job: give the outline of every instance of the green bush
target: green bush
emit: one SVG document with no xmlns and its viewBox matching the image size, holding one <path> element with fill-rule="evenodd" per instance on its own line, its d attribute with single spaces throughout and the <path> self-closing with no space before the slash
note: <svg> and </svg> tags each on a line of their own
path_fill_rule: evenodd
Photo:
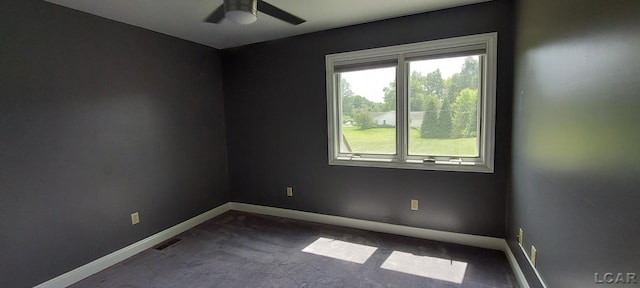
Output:
<svg viewBox="0 0 640 288">
<path fill-rule="evenodd" d="M 365 112 L 360 112 L 356 114 L 354 118 L 360 129 L 368 129 L 373 128 L 373 120 L 371 114 L 367 111 L 363 111 Z"/>
</svg>

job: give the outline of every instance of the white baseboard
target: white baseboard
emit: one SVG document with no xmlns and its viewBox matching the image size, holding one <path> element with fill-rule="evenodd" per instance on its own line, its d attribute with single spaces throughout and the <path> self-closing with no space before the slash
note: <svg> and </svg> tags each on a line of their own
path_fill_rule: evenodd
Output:
<svg viewBox="0 0 640 288">
<path fill-rule="evenodd" d="M 516 278 L 516 280 L 521 288 L 530 288 L 530 287 L 525 277 L 523 272 L 518 263 L 516 258 L 506 240 L 504 240 L 504 247 L 503 252 L 504 252 Z"/>
<path fill-rule="evenodd" d="M 52 279 L 34 287 L 37 288 L 56 288 L 67 287 L 77 282 L 120 262 L 145 250 L 153 247 L 175 236 L 204 222 L 229 210 L 229 203 L 225 203 L 215 208 L 146 238 L 114 252 Z"/>
<path fill-rule="evenodd" d="M 518 245 L 521 251 L 527 260 L 531 268 L 534 272 L 539 282 L 543 288 L 545 288 L 547 287 L 540 274 L 538 270 L 535 266 L 531 260 L 531 259 L 525 250 L 525 248 L 521 245 L 523 244 L 518 243 Z"/>
<path fill-rule="evenodd" d="M 321 223 L 347 227 L 379 232 L 419 238 L 484 248 L 503 251 L 504 247 L 504 239 L 491 237 L 449 232 L 384 223 L 322 214 L 293 210 L 240 203 L 230 202 L 230 209 L 240 211 L 281 217 Z"/>
<path fill-rule="evenodd" d="M 526 279 L 506 241 L 500 238 L 449 232 L 391 224 L 322 214 L 279 208 L 233 202 L 229 202 L 153 235 L 98 259 L 36 286 L 33 288 L 57 288 L 69 286 L 141 252 L 142 252 L 227 211 L 233 210 L 327 224 L 392 234 L 465 245 L 503 251 L 506 256 L 518 283 L 521 288 L 530 288 Z"/>
</svg>

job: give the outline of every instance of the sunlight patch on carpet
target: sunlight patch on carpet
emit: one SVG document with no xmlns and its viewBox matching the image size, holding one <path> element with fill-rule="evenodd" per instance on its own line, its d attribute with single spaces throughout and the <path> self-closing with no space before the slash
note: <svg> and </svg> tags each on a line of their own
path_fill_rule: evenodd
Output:
<svg viewBox="0 0 640 288">
<path fill-rule="evenodd" d="M 440 280 L 461 284 L 463 280 L 466 271 L 467 263 L 453 260 L 427 256 L 420 256 L 398 251 L 393 251 L 391 254 L 381 266 L 381 268 L 394 271 Z"/>
<path fill-rule="evenodd" d="M 302 250 L 304 252 L 328 257 L 351 262 L 362 264 L 366 262 L 377 249 L 376 247 L 353 243 L 321 237 Z"/>
</svg>

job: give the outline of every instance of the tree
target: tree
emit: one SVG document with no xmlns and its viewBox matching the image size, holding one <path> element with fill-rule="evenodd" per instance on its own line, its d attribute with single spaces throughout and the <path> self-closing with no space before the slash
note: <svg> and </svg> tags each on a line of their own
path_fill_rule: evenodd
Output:
<svg viewBox="0 0 640 288">
<path fill-rule="evenodd" d="M 396 108 L 396 82 L 394 79 L 387 87 L 383 88 L 384 96 L 384 103 L 382 112 L 383 111 L 394 111 Z"/>
<path fill-rule="evenodd" d="M 372 110 L 373 104 L 374 106 L 373 102 L 368 99 L 364 97 L 359 95 L 354 95 L 356 96 L 352 96 L 353 100 L 353 105 L 355 110 Z"/>
<path fill-rule="evenodd" d="M 342 114 L 346 116 L 353 117 L 354 105 L 354 101 L 353 97 L 343 97 L 342 100 Z"/>
<path fill-rule="evenodd" d="M 464 88 L 474 89 L 478 89 L 479 85 L 479 68 L 478 61 L 476 57 L 466 57 L 462 69 L 461 74 L 463 79 L 463 83 L 464 83 L 468 86 Z"/>
<path fill-rule="evenodd" d="M 438 118 L 437 106 L 435 101 L 428 101 L 426 106 L 426 110 L 424 112 L 423 118 L 420 130 L 421 134 L 421 138 L 436 138 L 437 136 L 436 130 L 436 126 Z"/>
<path fill-rule="evenodd" d="M 436 90 L 441 92 L 442 88 L 437 88 L 438 85 L 442 86 L 442 81 L 439 70 L 431 73 L 425 76 L 416 70 L 411 73 L 409 84 L 409 99 L 410 111 L 425 111 L 428 99 L 435 95 L 437 96 Z"/>
<path fill-rule="evenodd" d="M 425 106 L 424 99 L 426 95 L 425 85 L 426 83 L 426 77 L 419 72 L 415 71 L 411 73 L 409 84 L 409 101 L 410 111 L 424 111 Z"/>
<path fill-rule="evenodd" d="M 450 106 L 449 100 L 445 98 L 442 103 L 439 114 L 435 129 L 437 138 L 450 138 L 452 130 L 452 112 Z"/>
<path fill-rule="evenodd" d="M 444 82 L 441 73 L 439 69 L 435 70 L 435 71 L 428 73 L 425 79 L 424 89 L 425 89 L 427 94 L 434 95 L 438 97 L 441 101 L 443 97 Z"/>
<path fill-rule="evenodd" d="M 373 102 L 365 97 L 358 95 L 351 96 L 342 98 L 342 111 L 343 115 L 354 117 L 357 111 L 375 111 L 379 110 L 377 103 Z"/>
<path fill-rule="evenodd" d="M 355 95 L 351 88 L 351 85 L 343 77 L 339 80 L 341 81 L 340 86 L 340 95 L 342 103 L 342 114 L 350 117 L 353 117 L 354 104 L 354 100 L 353 96 Z"/>
<path fill-rule="evenodd" d="M 369 111 L 359 111 L 355 116 L 354 118 L 360 129 L 368 129 L 373 127 L 373 120 L 371 115 Z"/>
<path fill-rule="evenodd" d="M 385 104 L 383 103 L 375 102 L 371 102 L 372 104 L 370 111 L 373 112 L 383 112 L 385 107 Z"/>
<path fill-rule="evenodd" d="M 410 76 L 409 83 L 409 103 L 410 111 L 423 111 L 426 107 L 427 99 L 429 95 L 433 95 L 440 99 L 442 99 L 443 90 L 445 86 L 439 68 L 437 70 L 427 74 L 426 76 L 417 71 L 413 71 Z M 383 111 L 390 111 L 395 110 L 396 96 L 396 82 L 394 81 L 384 88 L 385 97 L 384 98 L 385 105 Z"/>
<path fill-rule="evenodd" d="M 413 94 L 415 95 L 410 95 L 410 111 L 424 111 L 426 105 L 425 104 L 425 95 L 423 94 Z"/>
<path fill-rule="evenodd" d="M 352 90 L 350 83 L 344 78 L 341 78 L 340 91 L 341 89 L 341 97 L 347 97 L 354 96 L 355 94 Z"/>
<path fill-rule="evenodd" d="M 444 85 L 448 95 L 449 101 L 453 103 L 462 90 L 467 88 L 472 89 L 478 89 L 479 85 L 479 68 L 478 61 L 476 57 L 466 57 L 462 67 L 461 72 L 453 74 L 450 78 L 445 81 Z"/>
<path fill-rule="evenodd" d="M 477 127 L 478 89 L 467 89 L 462 90 L 456 100 L 452 105 L 453 115 L 453 127 L 452 136 L 457 137 L 475 137 L 477 134 Z"/>
</svg>

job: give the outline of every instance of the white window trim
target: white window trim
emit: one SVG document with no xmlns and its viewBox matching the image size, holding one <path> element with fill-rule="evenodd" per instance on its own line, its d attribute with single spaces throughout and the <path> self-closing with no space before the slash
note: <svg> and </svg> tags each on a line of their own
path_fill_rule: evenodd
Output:
<svg viewBox="0 0 640 288">
<path fill-rule="evenodd" d="M 326 75 L 329 165 L 336 165 L 370 167 L 449 171 L 494 173 L 496 87 L 497 69 L 497 32 L 482 34 L 385 47 L 326 55 Z M 480 156 L 475 160 L 462 158 L 461 161 L 438 161 L 425 163 L 416 157 L 409 157 L 406 146 L 408 142 L 406 132 L 407 120 L 405 116 L 407 107 L 405 92 L 406 77 L 405 57 L 436 55 L 460 51 L 461 46 L 465 51 L 481 46 L 486 52 L 486 59 L 482 67 L 484 76 L 481 84 L 482 94 L 480 130 Z M 397 131 L 396 155 L 383 155 L 350 157 L 339 154 L 340 133 L 341 125 L 339 118 L 340 108 L 339 97 L 336 97 L 339 87 L 335 82 L 334 69 L 335 65 L 363 64 L 380 59 L 388 59 L 393 56 L 398 62 L 396 75 L 397 93 L 396 103 Z"/>
</svg>

